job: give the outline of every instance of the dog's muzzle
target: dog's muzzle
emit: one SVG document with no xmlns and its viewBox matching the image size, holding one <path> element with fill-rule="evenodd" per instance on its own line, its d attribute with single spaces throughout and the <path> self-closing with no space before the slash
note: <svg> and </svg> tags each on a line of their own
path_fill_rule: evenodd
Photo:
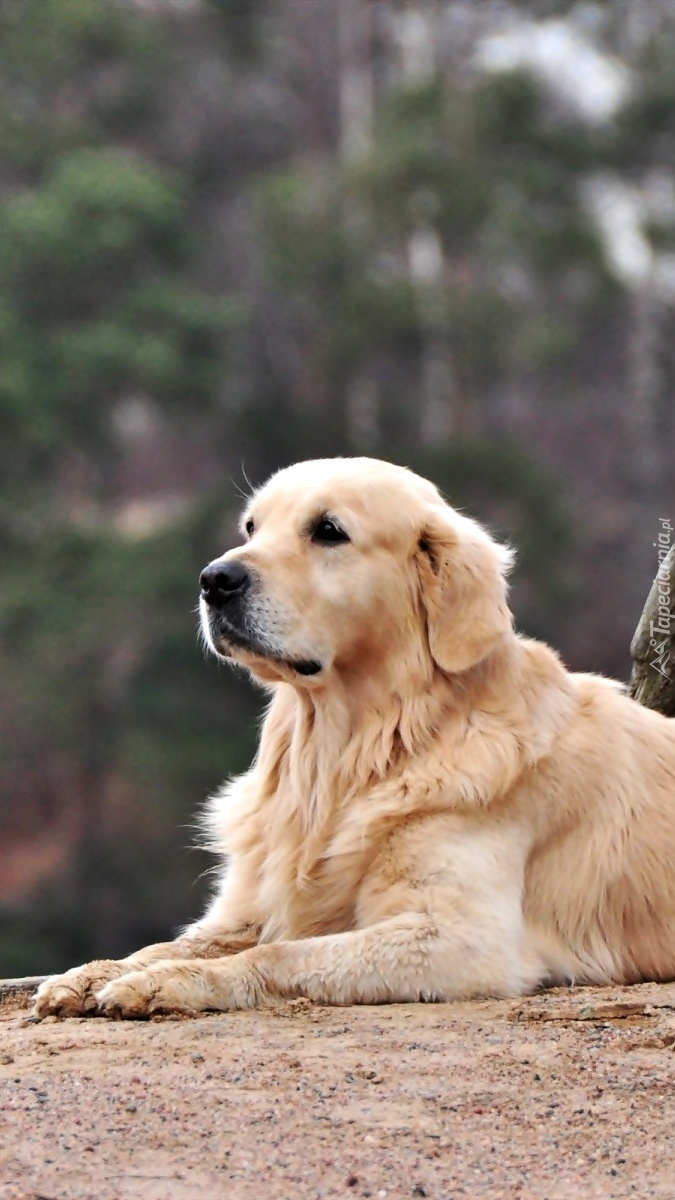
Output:
<svg viewBox="0 0 675 1200">
<path fill-rule="evenodd" d="M 281 663 L 301 676 L 313 676 L 323 671 L 322 663 L 314 659 L 292 659 L 285 656 L 282 649 L 257 627 L 248 602 L 241 603 L 255 581 L 252 572 L 240 562 L 215 560 L 205 568 L 200 577 L 201 598 L 207 606 L 210 631 L 217 652 L 229 657 L 221 647 L 224 640 L 228 646 L 244 650 L 266 659 Z"/>
</svg>

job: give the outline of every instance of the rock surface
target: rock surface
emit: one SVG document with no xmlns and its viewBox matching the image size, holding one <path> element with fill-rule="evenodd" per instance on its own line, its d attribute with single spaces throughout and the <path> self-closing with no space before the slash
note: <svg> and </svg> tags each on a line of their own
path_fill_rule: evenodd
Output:
<svg viewBox="0 0 675 1200">
<path fill-rule="evenodd" d="M 630 988 L 554 990 L 520 1001 L 327 1009 L 296 1001 L 263 1011 L 138 1022 L 109 1022 L 102 1019 L 31 1022 L 21 996 L 7 996 L 0 1011 L 0 1200 L 214 1200 L 362 1197 L 396 1200 L 426 1196 L 435 1200 L 574 1200 L 601 1197 L 674 1197 L 675 1189 L 675 985 L 644 985 Z"/>
</svg>

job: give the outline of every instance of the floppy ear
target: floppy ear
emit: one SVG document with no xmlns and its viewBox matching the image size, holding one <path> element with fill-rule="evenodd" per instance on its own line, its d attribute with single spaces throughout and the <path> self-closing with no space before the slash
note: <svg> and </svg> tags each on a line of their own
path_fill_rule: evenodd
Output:
<svg viewBox="0 0 675 1200">
<path fill-rule="evenodd" d="M 507 603 L 506 574 L 512 564 L 513 555 L 510 549 L 493 541 L 485 530 L 474 521 L 439 505 L 432 512 L 420 536 L 418 558 L 422 602 L 426 613 L 429 645 L 432 657 L 440 668 L 449 673 L 462 672 L 483 660 L 512 629 L 512 619 Z"/>
</svg>

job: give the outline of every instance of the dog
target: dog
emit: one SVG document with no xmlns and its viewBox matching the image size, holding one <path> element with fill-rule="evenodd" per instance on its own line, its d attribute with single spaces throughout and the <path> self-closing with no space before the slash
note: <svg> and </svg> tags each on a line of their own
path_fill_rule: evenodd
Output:
<svg viewBox="0 0 675 1200">
<path fill-rule="evenodd" d="M 434 486 L 406 469 L 364 457 L 302 462 L 277 473 L 250 501 L 242 518 L 243 544 L 213 561 L 201 575 L 201 617 L 205 641 L 219 657 L 245 667 L 272 695 L 254 764 L 213 798 L 206 817 L 211 843 L 224 861 L 219 883 L 205 915 L 173 941 L 150 947 L 120 961 L 97 961 L 48 979 L 37 992 L 36 1014 L 142 1017 L 157 1011 L 233 1010 L 300 995 L 326 1005 L 519 996 L 544 985 L 621 983 L 675 978 L 675 723 L 627 698 L 619 684 L 590 674 L 571 674 L 548 646 L 515 634 L 505 582 L 512 555 L 479 524 L 449 507 Z"/>
</svg>

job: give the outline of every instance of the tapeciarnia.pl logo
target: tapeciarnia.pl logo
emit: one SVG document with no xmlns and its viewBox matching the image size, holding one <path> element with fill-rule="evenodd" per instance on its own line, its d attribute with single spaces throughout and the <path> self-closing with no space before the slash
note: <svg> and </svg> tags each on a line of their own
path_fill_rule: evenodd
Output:
<svg viewBox="0 0 675 1200">
<path fill-rule="evenodd" d="M 671 549 L 673 529 L 669 518 L 659 518 L 660 528 L 657 542 L 653 544 L 658 554 L 659 567 L 656 576 L 658 599 L 656 619 L 650 621 L 650 646 L 654 654 L 650 666 L 669 681 L 671 617 L 671 602 L 670 573 L 666 560 Z"/>
</svg>

